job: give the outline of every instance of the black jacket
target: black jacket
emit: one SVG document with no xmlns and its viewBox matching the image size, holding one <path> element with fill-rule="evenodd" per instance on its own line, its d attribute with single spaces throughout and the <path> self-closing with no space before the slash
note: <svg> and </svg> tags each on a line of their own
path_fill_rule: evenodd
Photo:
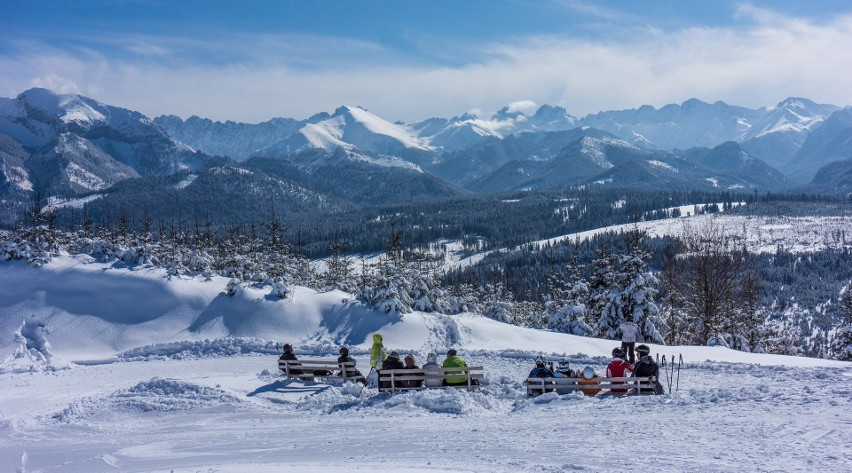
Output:
<svg viewBox="0 0 852 473">
<path fill-rule="evenodd" d="M 645 355 L 637 362 L 634 368 L 633 376 L 638 377 L 655 377 L 654 387 L 643 387 L 641 390 L 642 393 L 647 393 L 662 394 L 662 386 L 659 382 L 659 366 L 650 355 Z"/>
<path fill-rule="evenodd" d="M 354 367 L 355 360 L 349 356 L 344 356 L 340 355 L 337 360 L 338 363 L 353 363 L 353 366 L 347 367 L 346 370 L 346 378 L 361 376 L 363 375 Z"/>
<path fill-rule="evenodd" d="M 404 369 L 404 363 L 398 359 L 386 358 L 382 364 L 381 370 L 385 370 Z M 392 388 L 390 381 L 384 381 L 380 383 L 380 388 Z M 401 381 L 396 381 L 394 387 L 402 387 Z M 382 374 L 380 370 L 380 377 Z"/>
<path fill-rule="evenodd" d="M 284 352 L 279 356 L 279 360 L 297 361 L 298 359 L 292 352 L 288 353 Z M 305 370 L 299 369 L 294 369 L 293 366 L 296 365 L 302 366 L 298 363 L 290 363 L 290 374 L 301 374 L 305 373 Z M 283 367 L 281 371 L 284 371 Z"/>
</svg>

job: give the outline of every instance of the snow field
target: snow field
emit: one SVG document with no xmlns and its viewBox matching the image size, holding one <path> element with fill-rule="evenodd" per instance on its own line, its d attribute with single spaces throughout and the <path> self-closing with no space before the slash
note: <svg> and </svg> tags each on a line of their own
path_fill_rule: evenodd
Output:
<svg viewBox="0 0 852 473">
<path fill-rule="evenodd" d="M 271 298 L 267 289 L 243 288 L 232 297 L 223 294 L 226 278 L 168 278 L 162 270 L 95 263 L 91 259 L 60 257 L 38 270 L 14 261 L 0 266 L 0 328 L 0 471 L 81 472 L 120 471 L 138 472 L 349 471 L 623 471 L 627 469 L 671 471 L 848 471 L 852 455 L 840 446 L 852 444 L 852 364 L 818 359 L 742 353 L 718 347 L 652 347 L 653 354 L 684 356 L 679 391 L 667 396 L 616 398 L 548 394 L 528 399 L 522 382 L 539 352 L 554 360 L 567 358 L 575 369 L 589 364 L 602 373 L 615 342 L 518 327 L 470 314 L 450 316 L 417 312 L 401 315 L 372 311 L 341 292 L 320 293 L 297 286 L 291 299 Z M 371 334 L 382 332 L 387 349 L 414 353 L 421 364 L 427 352 L 456 347 L 470 365 L 483 365 L 487 380 L 480 391 L 445 389 L 386 395 L 355 385 L 333 386 L 284 380 L 277 371 L 278 343 L 292 342 L 300 358 L 333 358 L 341 344 L 348 344 L 365 375 Z"/>
<path fill-rule="evenodd" d="M 633 468 L 667 471 L 741 471 L 745 464 L 757 471 L 843 471 L 852 459 L 849 452 L 836 448 L 852 440 L 852 368 L 796 368 L 712 362 L 690 363 L 681 369 L 680 390 L 672 395 L 619 398 L 548 394 L 528 399 L 521 381 L 531 366 L 530 358 L 514 353 L 483 353 L 466 357 L 467 361 L 486 366 L 487 383 L 479 392 L 445 389 L 386 395 L 356 385 L 332 386 L 286 381 L 276 373 L 274 354 L 120 362 L 49 372 L 1 375 L 0 470 L 13 471 L 26 451 L 28 471 L 114 471 L 112 465 L 120 471 L 275 471 L 286 466 L 304 471 L 575 471 L 622 471 L 625 462 Z M 573 367 L 588 364 L 602 371 L 605 357 L 570 357 Z M 365 357 L 357 357 L 358 365 L 367 365 Z"/>
</svg>

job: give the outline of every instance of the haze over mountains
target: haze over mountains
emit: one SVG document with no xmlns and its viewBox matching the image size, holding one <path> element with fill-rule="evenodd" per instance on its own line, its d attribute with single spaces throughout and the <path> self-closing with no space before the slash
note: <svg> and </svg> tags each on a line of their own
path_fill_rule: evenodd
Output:
<svg viewBox="0 0 852 473">
<path fill-rule="evenodd" d="M 258 124 L 215 122 L 197 117 L 162 116 L 152 120 L 139 113 L 77 95 L 60 95 L 45 89 L 30 89 L 11 99 L 0 98 L 0 212 L 6 225 L 31 201 L 33 192 L 64 199 L 85 196 L 131 203 L 145 195 L 202 204 L 212 195 L 230 195 L 233 207 L 248 206 L 266 191 L 298 209 L 345 208 L 349 205 L 379 204 L 473 193 L 593 186 L 659 189 L 757 191 L 793 189 L 844 195 L 852 190 L 849 175 L 852 159 L 852 110 L 817 103 L 801 98 L 788 98 L 772 108 L 752 109 L 691 99 L 682 104 L 603 112 L 577 119 L 564 108 L 546 105 L 527 115 L 528 108 L 509 105 L 488 118 L 469 114 L 448 118 L 435 117 L 415 123 L 391 123 L 361 107 L 343 105 L 330 114 L 321 112 L 307 119 L 277 118 Z M 833 172 L 818 172 L 828 164 Z"/>
</svg>

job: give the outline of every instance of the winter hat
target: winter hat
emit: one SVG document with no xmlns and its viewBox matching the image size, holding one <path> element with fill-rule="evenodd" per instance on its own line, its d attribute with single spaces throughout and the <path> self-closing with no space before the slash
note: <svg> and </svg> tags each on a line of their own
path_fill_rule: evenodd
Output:
<svg viewBox="0 0 852 473">
<path fill-rule="evenodd" d="M 398 352 L 394 351 L 392 351 L 388 356 L 388 358 L 399 359 L 399 355 Z"/>
<path fill-rule="evenodd" d="M 636 348 L 636 353 L 637 351 L 640 355 L 645 356 L 650 354 L 650 349 L 647 345 L 641 344 L 643 345 L 638 345 Z"/>
<path fill-rule="evenodd" d="M 348 356 L 349 352 L 349 349 L 346 347 L 344 346 L 339 349 L 339 354 L 343 356 Z"/>
<path fill-rule="evenodd" d="M 413 364 L 415 360 L 414 356 L 411 354 L 407 354 L 404 358 L 404 359 L 407 363 L 410 359 L 410 361 Z"/>
<path fill-rule="evenodd" d="M 447 351 L 447 356 L 456 356 L 457 354 L 457 350 L 453 348 L 452 348 Z"/>
<path fill-rule="evenodd" d="M 587 366 L 583 369 L 582 373 L 582 377 L 586 379 L 593 379 L 595 375 L 595 372 L 593 368 L 589 366 Z"/>
<path fill-rule="evenodd" d="M 544 367 L 545 363 L 545 362 L 544 358 L 540 355 L 536 357 L 535 362 L 535 363 L 537 367 Z"/>
<path fill-rule="evenodd" d="M 437 362 L 437 354 L 433 352 L 429 352 L 427 356 L 427 362 L 429 362 L 433 363 Z"/>
<path fill-rule="evenodd" d="M 612 356 L 615 358 L 622 358 L 624 357 L 624 353 L 622 349 L 619 347 L 617 347 L 612 350 Z"/>
<path fill-rule="evenodd" d="M 288 343 L 283 345 L 283 352 L 286 353 L 292 353 L 292 345 Z"/>
</svg>

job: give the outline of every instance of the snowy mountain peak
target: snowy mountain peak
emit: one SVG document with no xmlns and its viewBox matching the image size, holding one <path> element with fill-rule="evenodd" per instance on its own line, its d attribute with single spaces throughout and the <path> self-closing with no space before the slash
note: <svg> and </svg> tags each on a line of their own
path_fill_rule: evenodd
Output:
<svg viewBox="0 0 852 473">
<path fill-rule="evenodd" d="M 292 135 L 260 151 L 256 154 L 279 155 L 292 155 L 307 149 L 318 149 L 330 152 L 339 149 L 350 151 L 359 150 L 363 152 L 381 154 L 391 154 L 407 150 L 431 151 L 430 147 L 422 141 L 413 127 L 391 123 L 359 106 L 341 106 L 336 109 L 332 115 L 325 119 L 312 123 L 308 123 Z"/>
<path fill-rule="evenodd" d="M 49 90 L 40 88 L 34 88 L 19 94 L 18 99 L 25 108 L 31 111 L 42 111 L 51 118 L 57 118 L 66 123 L 75 122 L 81 125 L 89 125 L 100 122 L 105 122 L 108 113 L 107 106 L 95 100 L 76 95 L 64 94 L 57 94 Z"/>
<path fill-rule="evenodd" d="M 808 99 L 791 97 L 782 101 L 774 108 L 769 110 L 766 116 L 746 133 L 745 139 L 764 137 L 776 133 L 782 133 L 795 135 L 808 133 L 821 123 L 832 113 L 839 108 L 835 106 L 818 104 Z"/>
</svg>

